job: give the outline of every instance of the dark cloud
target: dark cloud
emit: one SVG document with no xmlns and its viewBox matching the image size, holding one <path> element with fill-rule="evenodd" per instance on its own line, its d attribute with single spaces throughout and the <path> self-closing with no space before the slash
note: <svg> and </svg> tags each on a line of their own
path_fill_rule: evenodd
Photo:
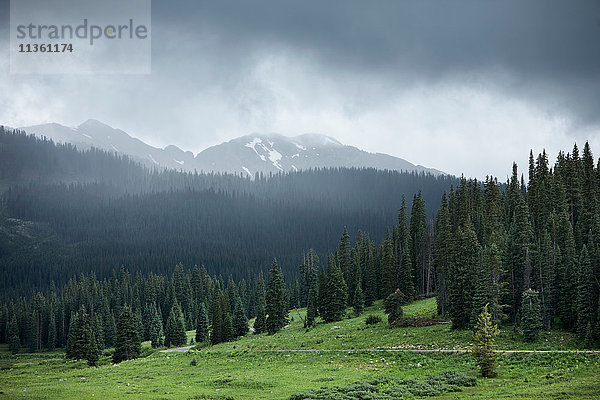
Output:
<svg viewBox="0 0 600 400">
<path fill-rule="evenodd" d="M 426 151 L 413 161 L 454 172 L 455 159 L 438 157 L 462 137 L 473 139 L 488 132 L 502 146 L 501 138 L 514 151 L 552 141 L 556 148 L 598 130 L 600 115 L 600 1 L 534 0 L 391 1 L 351 0 L 338 1 L 226 0 L 153 0 L 152 5 L 152 76 L 9 76 L 1 57 L 7 54 L 8 0 L 0 0 L 0 68 L 4 69 L 0 88 L 26 100 L 14 106 L 6 94 L 0 95 L 0 105 L 10 109 L 0 115 L 18 116 L 48 96 L 58 100 L 43 115 L 58 115 L 78 123 L 93 116 L 160 144 L 174 143 L 193 150 L 254 130 L 276 129 L 285 134 L 304 129 L 338 136 L 341 141 L 366 147 L 367 140 L 360 142 L 364 132 L 388 130 L 386 134 L 370 134 L 371 150 L 407 156 L 401 144 L 392 150 L 387 144 L 396 132 L 418 133 L 425 138 L 413 144 L 416 149 L 442 137 L 447 144 L 428 160 Z M 513 153 L 497 161 L 500 172 L 512 161 Z M 480 165 L 486 165 L 490 155 L 482 153 Z M 467 171 L 467 156 L 460 168 Z M 531 143 L 522 143 L 524 137 L 531 137 Z M 519 132 L 504 135 L 506 129 Z"/>
<path fill-rule="evenodd" d="M 262 0 L 244 1 L 154 1 L 153 5 L 153 21 L 154 37 L 160 44 L 155 49 L 155 64 L 159 69 L 165 59 L 183 57 L 194 59 L 207 52 L 218 60 L 222 75 L 239 73 L 255 53 L 274 48 L 286 48 L 300 56 L 314 57 L 328 72 L 344 74 L 355 73 L 375 75 L 380 79 L 435 81 L 501 70 L 511 77 L 505 84 L 514 94 L 544 101 L 547 107 L 570 111 L 583 122 L 597 123 L 600 119 L 600 45 L 600 1 L 480 1 L 297 1 Z M 175 40 L 181 42 L 181 52 L 172 46 Z M 185 63 L 178 68 L 186 69 Z"/>
</svg>

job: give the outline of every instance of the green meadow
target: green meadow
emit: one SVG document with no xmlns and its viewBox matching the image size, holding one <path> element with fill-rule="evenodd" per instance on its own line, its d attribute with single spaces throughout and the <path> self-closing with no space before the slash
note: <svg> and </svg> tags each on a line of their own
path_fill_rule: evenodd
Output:
<svg viewBox="0 0 600 400">
<path fill-rule="evenodd" d="M 345 320 L 328 324 L 321 323 L 307 331 L 303 327 L 304 309 L 290 312 L 291 325 L 275 335 L 248 335 L 236 341 L 192 350 L 184 353 L 163 353 L 153 349 L 145 342 L 142 357 L 116 365 L 110 362 L 110 350 L 105 351 L 98 367 L 88 367 L 85 363 L 66 360 L 63 351 L 10 354 L 5 346 L 0 348 L 0 399 L 32 398 L 39 399 L 105 399 L 128 398 L 171 399 L 286 399 L 295 394 L 325 387 L 329 388 L 386 377 L 405 379 L 427 380 L 429 376 L 455 371 L 477 379 L 477 386 L 461 387 L 462 391 L 441 393 L 435 399 L 471 398 L 476 399 L 521 399 L 538 398 L 561 399 L 600 398 L 600 354 L 578 351 L 583 349 L 573 334 L 558 331 L 543 332 L 536 343 L 528 344 L 509 326 L 504 326 L 497 340 L 498 348 L 506 351 L 521 350 L 500 355 L 498 359 L 498 378 L 481 379 L 469 353 L 459 351 L 469 349 L 471 338 L 470 331 L 452 331 L 444 321 L 432 326 L 389 329 L 380 303 L 376 303 L 358 318 L 351 315 Z M 435 299 L 416 301 L 404 309 L 406 315 L 435 318 Z M 363 399 L 392 398 L 382 393 L 360 392 Z M 364 321 L 371 314 L 382 316 L 383 322 L 367 326 Z M 194 332 L 188 331 L 188 337 L 192 339 Z M 447 350 L 442 352 L 421 350 Z"/>
</svg>

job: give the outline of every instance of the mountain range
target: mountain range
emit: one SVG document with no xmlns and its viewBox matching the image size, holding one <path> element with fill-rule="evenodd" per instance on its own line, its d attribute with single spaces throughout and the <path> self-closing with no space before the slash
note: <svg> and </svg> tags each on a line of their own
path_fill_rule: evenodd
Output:
<svg viewBox="0 0 600 400">
<path fill-rule="evenodd" d="M 190 151 L 185 151 L 174 145 L 159 148 L 151 146 L 121 130 L 112 127 L 93 118 L 76 127 L 70 127 L 55 123 L 21 127 L 26 132 L 40 137 L 44 136 L 58 143 L 71 143 L 83 150 L 93 147 L 125 155 L 146 165 L 185 171 L 224 172 L 253 177 L 257 173 L 264 174 L 302 170 L 323 167 L 353 167 L 362 168 L 369 167 L 378 169 L 429 173 L 435 175 L 444 174 L 440 171 L 413 164 L 403 159 L 382 153 L 370 153 L 352 146 L 344 145 L 332 137 L 320 134 L 306 134 L 290 137 L 274 133 L 268 134 L 249 134 L 208 148 L 195 155 Z"/>
</svg>

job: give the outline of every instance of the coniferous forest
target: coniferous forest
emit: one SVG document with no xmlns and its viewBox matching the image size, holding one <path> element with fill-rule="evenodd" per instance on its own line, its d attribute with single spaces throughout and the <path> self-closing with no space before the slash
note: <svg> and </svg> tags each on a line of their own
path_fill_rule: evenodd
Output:
<svg viewBox="0 0 600 400">
<path fill-rule="evenodd" d="M 153 346 L 185 346 L 185 330 L 196 329 L 196 341 L 214 344 L 229 341 L 248 332 L 248 320 L 255 317 L 254 332 L 276 333 L 287 323 L 290 308 L 307 307 L 305 326 L 314 326 L 317 316 L 328 322 L 342 319 L 349 306 L 359 314 L 363 308 L 392 294 L 398 305 L 436 295 L 438 312 L 451 320 L 453 329 L 473 328 L 485 306 L 494 324 L 514 323 L 522 329 L 525 340 L 534 340 L 540 330 L 559 328 L 573 331 L 589 346 L 600 338 L 599 280 L 600 276 L 600 164 L 596 165 L 589 145 L 559 155 L 552 167 L 545 152 L 530 157 L 527 183 L 515 164 L 505 185 L 490 176 L 486 180 L 439 178 L 370 171 L 321 170 L 287 176 L 257 177 L 256 182 L 228 176 L 146 171 L 137 165 L 101 152 L 83 153 L 21 134 L 3 131 L 3 147 L 37 148 L 41 158 L 52 159 L 64 152 L 84 166 L 103 162 L 128 173 L 123 180 L 107 183 L 91 172 L 68 183 L 49 183 L 51 173 L 63 173 L 71 165 L 56 163 L 56 169 L 36 169 L 29 165 L 12 172 L 30 175 L 29 184 L 9 187 L 3 193 L 3 221 L 22 231 L 21 243 L 4 232 L 2 263 L 4 285 L 20 291 L 19 296 L 4 300 L 0 309 L 0 343 L 9 343 L 14 352 L 24 345 L 31 351 L 66 347 L 67 357 L 87 359 L 92 366 L 101 350 L 116 345 L 114 362 L 138 356 L 140 341 L 151 340 Z M 430 219 L 422 189 L 408 199 L 400 195 L 388 228 L 370 232 L 376 218 L 390 215 L 380 210 L 356 212 L 368 203 L 367 198 L 337 199 L 308 190 L 295 193 L 296 201 L 285 200 L 287 180 L 323 183 L 346 175 L 377 177 L 384 184 L 396 182 L 436 187 L 451 184 L 441 196 L 435 219 Z M 194 263 L 193 254 L 202 254 L 206 260 L 223 259 L 209 268 Z M 345 227 L 366 226 L 351 238 L 349 229 L 330 231 L 345 218 Z M 34 257 L 38 245 L 48 258 L 44 264 Z M 282 255 L 288 264 L 285 274 L 279 264 Z M 298 250 L 284 240 L 301 244 L 306 250 Z M 188 235 L 204 237 L 209 240 L 187 240 Z M 271 260 L 267 269 L 260 261 L 262 256 Z M 36 279 L 52 282 L 42 289 Z M 30 238 L 39 229 L 47 236 Z M 301 219 L 296 226 L 280 222 Z M 249 236 L 250 241 L 236 242 L 239 236 Z M 219 225 L 208 219 L 218 214 Z M 281 226 L 261 224 L 266 219 Z M 259 227 L 271 229 L 266 237 Z M 128 182 L 139 189 L 129 192 Z M 72 171 L 85 172 L 79 165 Z M 208 248 L 219 250 L 210 256 Z M 395 191 L 384 191 L 393 198 Z"/>
</svg>

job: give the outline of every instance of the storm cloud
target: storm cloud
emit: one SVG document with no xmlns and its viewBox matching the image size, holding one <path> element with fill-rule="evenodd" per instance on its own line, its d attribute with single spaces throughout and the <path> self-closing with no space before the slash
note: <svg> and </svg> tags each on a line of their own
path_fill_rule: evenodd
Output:
<svg viewBox="0 0 600 400">
<path fill-rule="evenodd" d="M 46 76 L 17 76 L 8 74 L 8 1 L 1 1 L 2 34 L 0 72 L 0 123 L 16 126 L 53 121 L 73 125 L 93 117 L 120 128 L 154 145 L 174 144 L 197 152 L 209 145 L 255 131 L 294 134 L 317 132 L 331 135 L 345 143 L 402 157 L 412 162 L 454 173 L 482 177 L 489 173 L 504 178 L 513 160 L 523 164 L 529 151 L 547 148 L 552 158 L 559 149 L 587 140 L 600 152 L 600 2 L 594 1 L 237 1 L 152 1 L 152 75 Z"/>
</svg>

